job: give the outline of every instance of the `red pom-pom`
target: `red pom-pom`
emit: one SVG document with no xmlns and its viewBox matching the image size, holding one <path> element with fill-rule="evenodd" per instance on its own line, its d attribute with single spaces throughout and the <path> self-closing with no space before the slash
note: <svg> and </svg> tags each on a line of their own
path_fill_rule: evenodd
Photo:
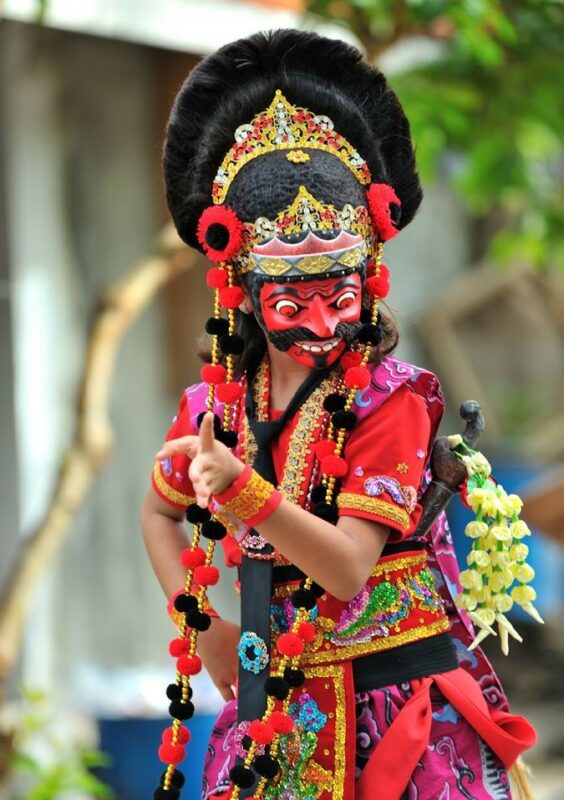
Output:
<svg viewBox="0 0 564 800">
<path fill-rule="evenodd" d="M 226 287 L 219 290 L 219 301 L 222 306 L 228 309 L 235 309 L 239 307 L 244 300 L 244 294 L 242 289 L 237 286 L 232 287 Z"/>
<path fill-rule="evenodd" d="M 389 272 L 386 266 L 382 265 L 380 269 L 380 275 L 368 278 L 365 285 L 369 295 L 373 297 L 384 298 L 389 294 L 390 288 Z"/>
<path fill-rule="evenodd" d="M 372 183 L 366 194 L 370 212 L 376 233 L 381 241 L 386 241 L 396 236 L 399 231 L 395 227 L 392 221 L 390 211 L 390 204 L 402 205 L 394 190 L 389 184 L 378 184 Z"/>
<path fill-rule="evenodd" d="M 202 668 L 202 663 L 200 657 L 196 655 L 191 656 L 187 655 L 182 655 L 177 660 L 176 664 L 178 672 L 184 675 L 194 675 L 199 673 Z"/>
<path fill-rule="evenodd" d="M 333 476 L 337 478 L 342 478 L 347 474 L 348 470 L 347 462 L 342 458 L 335 455 L 329 455 L 321 460 L 320 467 L 323 474 Z"/>
<path fill-rule="evenodd" d="M 313 446 L 316 457 L 321 460 L 330 455 L 334 454 L 335 448 L 335 443 L 330 440 L 322 440 L 318 442 Z"/>
<path fill-rule="evenodd" d="M 206 277 L 206 282 L 209 288 L 220 289 L 226 287 L 229 281 L 229 277 L 226 270 L 218 267 L 215 267 L 208 270 Z"/>
<path fill-rule="evenodd" d="M 284 735 L 291 733 L 294 728 L 294 721 L 289 715 L 281 711 L 274 710 L 270 716 L 269 721 L 277 734 Z"/>
<path fill-rule="evenodd" d="M 197 237 L 200 244 L 211 261 L 217 262 L 228 261 L 234 258 L 242 246 L 242 235 L 243 227 L 235 212 L 229 207 L 217 205 L 206 208 L 200 217 L 197 228 Z M 222 246 L 212 246 L 221 240 Z"/>
<path fill-rule="evenodd" d="M 223 365 L 215 364 L 204 364 L 201 369 L 201 375 L 202 381 L 212 384 L 219 384 L 225 382 L 226 376 L 227 374 L 226 369 Z"/>
<path fill-rule="evenodd" d="M 166 764 L 179 764 L 185 758 L 186 752 L 184 747 L 178 744 L 174 745 L 168 743 L 166 744 L 161 744 L 158 750 L 159 759 Z"/>
<path fill-rule="evenodd" d="M 357 366 L 361 363 L 362 359 L 362 353 L 355 351 L 346 351 L 342 356 L 340 360 L 340 364 L 344 370 Z"/>
<path fill-rule="evenodd" d="M 309 622 L 302 622 L 299 626 L 297 632 L 298 636 L 306 643 L 310 643 L 314 640 L 315 636 L 315 628 L 313 624 Z"/>
<path fill-rule="evenodd" d="M 352 388 L 356 387 L 359 389 L 364 389 L 369 385 L 371 378 L 370 371 L 365 367 L 360 366 L 356 367 L 353 367 L 346 370 L 344 376 L 344 381 L 347 387 Z"/>
<path fill-rule="evenodd" d="M 204 564 L 205 563 L 206 555 L 205 551 L 202 548 L 198 547 L 194 549 L 187 548 L 182 551 L 181 556 L 181 564 L 187 569 L 193 569 Z"/>
<path fill-rule="evenodd" d="M 169 644 L 169 652 L 172 657 L 177 658 L 186 653 L 187 653 L 190 647 L 190 642 L 185 639 L 179 638 L 174 638 Z"/>
<path fill-rule="evenodd" d="M 300 656 L 304 650 L 304 644 L 300 637 L 293 633 L 283 633 L 278 639 L 276 646 L 279 652 L 283 655 L 291 657 Z"/>
<path fill-rule="evenodd" d="M 206 586 L 215 585 L 218 583 L 220 575 L 218 568 L 212 565 L 198 566 L 194 570 L 194 579 L 199 586 Z"/>
<path fill-rule="evenodd" d="M 243 391 L 241 385 L 237 382 L 233 381 L 227 383 L 221 384 L 217 387 L 216 394 L 217 400 L 222 403 L 231 404 L 240 399 Z"/>
<path fill-rule="evenodd" d="M 179 726 L 177 733 L 177 744 L 182 746 L 188 744 L 191 738 L 191 735 L 189 730 L 183 726 Z M 164 729 L 162 736 L 162 740 L 163 744 L 172 744 L 174 730 L 172 726 Z"/>
<path fill-rule="evenodd" d="M 248 735 L 258 744 L 267 745 L 271 743 L 275 735 L 275 730 L 270 723 L 257 719 L 250 723 L 248 730 Z"/>
</svg>

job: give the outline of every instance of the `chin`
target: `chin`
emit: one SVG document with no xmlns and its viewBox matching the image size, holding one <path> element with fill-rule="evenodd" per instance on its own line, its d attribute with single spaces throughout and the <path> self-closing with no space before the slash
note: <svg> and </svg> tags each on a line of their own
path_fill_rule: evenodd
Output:
<svg viewBox="0 0 564 800">
<path fill-rule="evenodd" d="M 323 369 L 333 365 L 338 361 L 346 348 L 346 343 L 341 339 L 332 349 L 327 352 L 313 352 L 309 349 L 306 349 L 298 344 L 294 344 L 286 351 L 289 356 L 299 363 L 313 369 Z"/>
</svg>

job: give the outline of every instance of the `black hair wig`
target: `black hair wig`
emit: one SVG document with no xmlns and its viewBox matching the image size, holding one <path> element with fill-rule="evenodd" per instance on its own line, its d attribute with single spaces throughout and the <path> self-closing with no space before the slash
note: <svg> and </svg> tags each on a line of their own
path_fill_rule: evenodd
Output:
<svg viewBox="0 0 564 800">
<path fill-rule="evenodd" d="M 346 138 L 367 162 L 375 183 L 390 183 L 401 201 L 401 215 L 396 227 L 401 229 L 411 221 L 422 199 L 408 123 L 395 93 L 388 87 L 385 77 L 365 60 L 358 49 L 341 41 L 322 37 L 314 33 L 292 30 L 278 30 L 273 32 L 256 34 L 229 44 L 203 60 L 191 72 L 176 98 L 168 125 L 164 149 L 164 171 L 168 206 L 180 236 L 189 245 L 201 249 L 196 237 L 197 223 L 203 209 L 210 205 L 212 184 L 219 166 L 233 143 L 235 129 L 269 106 L 278 88 L 291 104 L 331 117 L 337 132 Z M 300 185 L 304 183 L 322 202 L 365 204 L 364 189 L 344 164 L 322 151 L 314 151 L 308 163 L 292 164 L 279 152 L 270 153 L 246 164 L 233 181 L 226 200 L 242 220 L 253 221 L 259 216 L 273 216 L 293 200 Z"/>
</svg>

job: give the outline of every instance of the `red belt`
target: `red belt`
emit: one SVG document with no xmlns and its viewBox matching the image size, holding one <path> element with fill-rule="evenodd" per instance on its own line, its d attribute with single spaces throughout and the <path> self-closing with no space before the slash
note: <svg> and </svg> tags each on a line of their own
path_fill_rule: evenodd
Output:
<svg viewBox="0 0 564 800">
<path fill-rule="evenodd" d="M 430 689 L 434 682 L 444 697 L 470 724 L 502 762 L 507 769 L 511 767 L 522 752 L 536 743 L 536 731 L 525 718 L 495 709 L 490 709 L 483 696 L 480 686 L 462 667 L 448 672 L 410 681 L 414 693 L 398 714 L 378 744 L 356 784 L 355 800 L 374 800 L 374 787 L 378 787 L 378 795 L 387 800 L 399 800 L 429 742 L 432 720 Z"/>
</svg>

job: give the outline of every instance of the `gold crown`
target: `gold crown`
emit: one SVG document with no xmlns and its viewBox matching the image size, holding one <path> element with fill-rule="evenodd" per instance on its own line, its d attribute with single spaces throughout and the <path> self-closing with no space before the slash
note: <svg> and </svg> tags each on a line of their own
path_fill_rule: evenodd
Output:
<svg viewBox="0 0 564 800">
<path fill-rule="evenodd" d="M 280 90 L 276 90 L 274 99 L 266 110 L 255 116 L 250 123 L 239 126 L 235 132 L 235 142 L 224 158 L 213 182 L 212 193 L 214 205 L 223 203 L 231 183 L 242 167 L 250 161 L 260 156 L 279 150 L 291 150 L 301 148 L 320 150 L 330 153 L 340 159 L 351 171 L 362 185 L 368 185 L 371 181 L 371 175 L 367 163 L 345 138 L 336 132 L 332 121 L 328 116 L 317 115 L 306 109 L 292 106 L 283 95 Z"/>
</svg>

